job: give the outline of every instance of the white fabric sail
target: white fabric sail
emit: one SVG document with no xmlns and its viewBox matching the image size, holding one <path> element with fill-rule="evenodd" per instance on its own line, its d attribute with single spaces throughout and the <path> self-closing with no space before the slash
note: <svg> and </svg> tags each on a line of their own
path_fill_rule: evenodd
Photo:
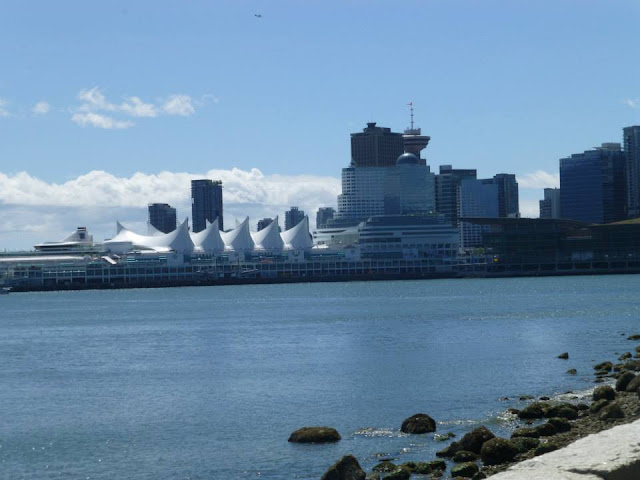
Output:
<svg viewBox="0 0 640 480">
<path fill-rule="evenodd" d="M 195 247 L 194 251 L 202 253 L 220 253 L 224 251 L 225 245 L 222 239 L 219 227 L 218 218 L 212 223 L 207 222 L 207 227 L 203 230 L 197 233 L 191 233 L 190 235 Z"/>
<path fill-rule="evenodd" d="M 274 220 L 265 228 L 257 232 L 250 232 L 255 245 L 255 250 L 274 252 L 283 251 L 284 243 L 280 235 L 278 220 L 277 215 Z"/>
<path fill-rule="evenodd" d="M 286 231 L 281 233 L 281 237 L 285 245 L 285 249 L 296 250 L 307 250 L 313 248 L 313 241 L 309 231 L 309 220 L 307 215 L 306 217 L 295 226 Z"/>
<path fill-rule="evenodd" d="M 189 235 L 188 219 L 186 220 L 175 230 L 167 234 L 155 235 L 139 235 L 127 229 L 117 221 L 116 227 L 117 233 L 115 237 L 103 243 L 104 248 L 108 250 L 110 244 L 119 245 L 130 243 L 134 249 L 142 249 L 153 250 L 157 252 L 170 252 L 172 251 L 184 254 L 192 253 L 194 245 Z"/>
<path fill-rule="evenodd" d="M 225 245 L 225 250 L 239 252 L 248 252 L 253 250 L 254 246 L 254 242 L 251 236 L 249 226 L 249 217 L 246 217 L 244 221 L 239 224 L 235 229 L 227 232 L 222 232 L 220 234 Z"/>
</svg>

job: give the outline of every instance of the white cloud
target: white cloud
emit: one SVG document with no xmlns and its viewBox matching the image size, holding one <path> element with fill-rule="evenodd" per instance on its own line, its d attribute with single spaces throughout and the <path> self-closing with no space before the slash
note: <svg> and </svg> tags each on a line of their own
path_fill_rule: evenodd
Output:
<svg viewBox="0 0 640 480">
<path fill-rule="evenodd" d="M 624 100 L 624 103 L 631 108 L 635 109 L 636 108 L 640 107 L 640 99 L 636 98 L 637 99 L 632 99 L 628 98 Z"/>
<path fill-rule="evenodd" d="M 0 117 L 7 117 L 11 115 L 7 108 L 9 102 L 6 99 L 0 98 Z"/>
<path fill-rule="evenodd" d="M 129 115 L 136 117 L 156 117 L 158 113 L 156 106 L 152 104 L 148 103 L 144 103 L 139 97 L 134 96 L 129 98 L 119 106 L 119 110 Z"/>
<path fill-rule="evenodd" d="M 0 242 L 0 248 L 14 245 L 28 237 L 35 242 L 62 238 L 62 234 L 78 225 L 86 225 L 98 241 L 113 234 L 113 224 L 117 219 L 135 226 L 145 226 L 148 203 L 159 202 L 168 203 L 177 208 L 179 217 L 191 217 L 190 192 L 190 180 L 200 178 L 218 179 L 223 181 L 225 228 L 233 227 L 234 218 L 242 219 L 247 215 L 251 216 L 252 229 L 259 218 L 281 216 L 292 205 L 298 206 L 307 213 L 313 225 L 317 208 L 321 206 L 335 206 L 341 183 L 338 178 L 303 175 L 264 175 L 258 168 L 247 171 L 234 168 L 230 170 L 212 170 L 202 174 L 163 172 L 156 174 L 136 173 L 129 177 L 117 177 L 105 171 L 93 171 L 63 183 L 46 182 L 23 172 L 12 175 L 0 174 Z M 47 220 L 38 221 L 38 212 L 47 212 Z M 24 248 L 29 248 L 31 244 L 19 244 Z"/>
<path fill-rule="evenodd" d="M 517 181 L 520 188 L 542 189 L 545 188 L 555 188 L 559 187 L 559 173 L 553 173 L 553 174 L 542 170 L 539 170 L 534 172 L 525 174 L 521 176 L 517 176 Z"/>
<path fill-rule="evenodd" d="M 49 112 L 51 107 L 49 103 L 45 101 L 40 101 L 35 104 L 32 109 L 32 113 L 35 115 L 45 115 Z"/>
<path fill-rule="evenodd" d="M 179 94 L 174 94 L 169 97 L 163 104 L 162 108 L 164 112 L 170 115 L 188 116 L 195 113 L 195 109 L 192 103 L 192 99 L 189 95 Z"/>
<path fill-rule="evenodd" d="M 519 204 L 520 213 L 521 217 L 530 218 L 539 218 L 539 200 L 524 200 L 520 199 Z"/>
<path fill-rule="evenodd" d="M 76 113 L 72 115 L 72 121 L 83 127 L 90 126 L 106 129 L 124 129 L 132 127 L 134 123 L 130 121 L 123 121 L 115 120 L 108 116 L 95 113 L 89 112 L 87 113 Z"/>
</svg>

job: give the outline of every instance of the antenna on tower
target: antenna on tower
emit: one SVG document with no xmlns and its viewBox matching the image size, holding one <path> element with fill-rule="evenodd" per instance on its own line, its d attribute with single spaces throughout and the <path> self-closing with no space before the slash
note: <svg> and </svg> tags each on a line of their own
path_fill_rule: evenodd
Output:
<svg viewBox="0 0 640 480">
<path fill-rule="evenodd" d="M 413 103 L 411 100 L 408 104 L 410 107 L 410 119 L 411 117 L 410 125 L 410 129 L 413 130 L 414 128 L 414 112 Z"/>
</svg>

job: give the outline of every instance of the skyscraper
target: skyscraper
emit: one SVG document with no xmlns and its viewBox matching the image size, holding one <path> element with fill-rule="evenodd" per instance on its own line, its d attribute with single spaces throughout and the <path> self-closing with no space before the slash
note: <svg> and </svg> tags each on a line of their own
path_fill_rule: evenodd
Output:
<svg viewBox="0 0 640 480">
<path fill-rule="evenodd" d="M 458 211 L 460 202 L 459 191 L 462 180 L 467 179 L 476 179 L 478 172 L 474 169 L 453 169 L 451 165 L 440 165 L 439 175 L 435 176 L 435 197 L 436 211 L 441 214 L 444 214 L 453 226 L 457 226 Z"/>
<path fill-rule="evenodd" d="M 601 147 L 578 154 L 574 154 L 566 158 L 560 159 L 561 218 L 594 223 L 608 223 L 624 219 L 626 215 L 625 209 L 627 200 L 625 174 L 625 158 L 619 143 L 604 143 Z"/>
<path fill-rule="evenodd" d="M 494 178 L 481 180 L 485 183 L 490 184 L 496 184 L 498 187 L 498 203 L 499 201 L 498 217 L 519 217 L 519 196 L 518 185 L 514 174 L 501 173 L 493 176 Z"/>
<path fill-rule="evenodd" d="M 539 214 L 540 218 L 553 218 L 557 219 L 561 218 L 560 205 L 560 198 L 561 193 L 559 188 L 544 188 L 544 199 L 539 201 Z"/>
<path fill-rule="evenodd" d="M 285 214 L 285 231 L 290 229 L 296 226 L 299 222 L 303 220 L 305 216 L 305 211 L 301 210 L 296 206 L 292 206 Z"/>
<path fill-rule="evenodd" d="M 498 182 L 487 182 L 486 180 L 466 178 L 461 181 L 460 188 L 460 200 L 459 217 L 468 217 L 493 218 L 499 217 L 499 192 L 500 188 Z M 482 234 L 486 227 L 482 225 L 461 221 L 460 224 L 461 244 L 463 248 L 471 248 L 481 246 L 483 241 Z"/>
<path fill-rule="evenodd" d="M 176 209 L 167 204 L 161 203 L 148 204 L 149 223 L 158 230 L 164 233 L 168 233 L 174 231 L 177 225 L 176 214 Z"/>
<path fill-rule="evenodd" d="M 220 230 L 223 230 L 223 210 L 222 187 L 222 182 L 205 179 L 192 180 L 191 185 L 192 214 L 193 232 L 196 233 L 206 229 L 206 221 L 213 223 L 217 217 Z"/>
<path fill-rule="evenodd" d="M 267 217 L 262 219 L 257 222 L 257 231 L 260 231 L 267 227 L 267 226 L 273 222 L 273 219 Z"/>
<path fill-rule="evenodd" d="M 396 160 L 404 151 L 404 143 L 403 134 L 391 132 L 391 128 L 378 127 L 375 122 L 369 122 L 364 130 L 360 133 L 351 133 L 351 166 L 356 167 L 390 167 L 395 166 Z"/>
<path fill-rule="evenodd" d="M 631 126 L 623 129 L 623 146 L 626 165 L 627 187 L 627 213 L 629 218 L 635 218 L 640 216 L 640 126 Z"/>
<path fill-rule="evenodd" d="M 320 229 L 326 227 L 328 220 L 333 219 L 336 212 L 334 208 L 330 207 L 320 207 L 316 215 L 316 228 Z"/>
</svg>

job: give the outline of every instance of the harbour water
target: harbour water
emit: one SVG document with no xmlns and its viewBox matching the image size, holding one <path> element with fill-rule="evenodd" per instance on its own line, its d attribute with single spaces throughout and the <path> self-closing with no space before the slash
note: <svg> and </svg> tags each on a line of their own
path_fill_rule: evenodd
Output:
<svg viewBox="0 0 640 480">
<path fill-rule="evenodd" d="M 444 280 L 272 285 L 11 294 L 0 298 L 0 479 L 316 479 L 343 454 L 353 453 L 368 470 L 382 457 L 394 457 L 397 462 L 431 460 L 443 445 L 433 435 L 405 436 L 398 431 L 403 419 L 415 413 L 427 413 L 437 421 L 437 433 L 463 433 L 482 423 L 497 433 L 507 434 L 512 425 L 504 410 L 522 405 L 519 395 L 556 395 L 571 390 L 578 393 L 593 387 L 592 365 L 635 347 L 625 336 L 640 331 L 640 276 L 613 276 Z M 342 434 L 342 441 L 329 445 L 299 445 L 286 442 L 292 430 L 309 425 L 332 425 Z M 568 350 L 569 361 L 555 358 Z M 576 377 L 565 373 L 568 368 L 577 368 Z"/>
</svg>

